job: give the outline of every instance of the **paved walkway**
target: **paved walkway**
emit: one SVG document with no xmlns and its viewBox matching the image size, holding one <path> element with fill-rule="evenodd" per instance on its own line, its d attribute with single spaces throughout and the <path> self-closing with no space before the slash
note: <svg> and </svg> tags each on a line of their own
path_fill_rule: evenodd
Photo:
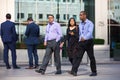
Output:
<svg viewBox="0 0 120 80">
<path fill-rule="evenodd" d="M 24 68 L 27 66 L 21 66 L 21 69 L 17 70 L 12 69 L 8 70 L 7 71 L 5 67 L 0 67 L 0 80 L 120 80 L 120 65 L 119 63 L 115 64 L 117 63 L 113 64 L 98 64 L 97 67 L 98 72 L 98 76 L 94 77 L 90 77 L 89 74 L 90 74 L 90 70 L 89 66 L 85 65 L 81 65 L 79 69 L 78 75 L 79 76 L 75 77 L 67 73 L 67 70 L 68 72 L 71 68 L 71 65 L 62 65 L 62 75 L 57 75 L 53 74 L 55 73 L 55 67 L 49 66 L 48 67 L 45 75 L 41 75 L 41 74 L 35 72 L 35 70 L 28 70 Z"/>
</svg>

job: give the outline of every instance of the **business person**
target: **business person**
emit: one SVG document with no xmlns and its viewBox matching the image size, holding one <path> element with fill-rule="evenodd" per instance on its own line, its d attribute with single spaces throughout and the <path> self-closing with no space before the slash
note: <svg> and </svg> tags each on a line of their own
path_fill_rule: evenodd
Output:
<svg viewBox="0 0 120 80">
<path fill-rule="evenodd" d="M 54 53 L 54 58 L 57 71 L 55 74 L 61 74 L 61 69 L 60 54 L 60 40 L 62 36 L 62 34 L 60 24 L 58 24 L 58 23 L 54 21 L 54 16 L 53 15 L 49 15 L 48 18 L 49 22 L 46 28 L 46 33 L 44 42 L 44 46 L 46 46 L 46 52 L 42 62 L 42 64 L 39 70 L 36 70 L 36 72 L 41 73 L 43 75 L 44 75 L 49 62 L 51 58 L 53 51 Z"/>
<path fill-rule="evenodd" d="M 81 11 L 80 13 L 80 17 L 81 21 L 79 25 L 79 47 L 78 52 L 79 54 L 75 61 L 73 62 L 74 64 L 72 68 L 71 74 L 75 76 L 77 76 L 77 74 L 78 68 L 80 64 L 82 59 L 85 52 L 86 51 L 88 56 L 90 60 L 90 65 L 92 73 L 91 72 L 90 76 L 96 76 L 97 75 L 96 64 L 94 53 L 93 46 L 94 46 L 93 39 L 93 34 L 94 26 L 92 22 L 93 21 L 91 21 L 87 19 L 87 15 L 85 11 Z"/>
<path fill-rule="evenodd" d="M 39 64 L 38 66 L 38 58 L 37 49 L 37 45 L 38 45 L 40 41 L 39 40 L 40 31 L 39 30 L 39 26 L 38 25 L 34 23 L 33 19 L 31 17 L 27 19 L 28 23 L 25 34 L 26 36 L 25 42 L 27 46 L 28 52 L 29 63 L 29 67 L 25 69 L 31 69 L 38 68 Z M 35 63 L 35 67 L 33 64 L 33 57 L 34 59 Z"/>
<path fill-rule="evenodd" d="M 79 29 L 77 25 L 76 26 L 76 22 L 74 18 L 70 18 L 68 22 L 68 27 L 66 31 L 66 37 L 64 41 L 64 42 L 61 43 L 60 47 L 63 47 L 63 44 L 67 41 L 68 41 L 67 52 L 67 54 L 69 58 L 69 60 L 73 66 L 73 62 L 76 57 L 77 57 L 78 53 L 78 47 L 79 33 Z"/>
<path fill-rule="evenodd" d="M 15 28 L 15 24 L 14 23 L 10 21 L 11 17 L 11 14 L 6 14 L 6 21 L 1 24 L 1 36 L 4 47 L 4 52 L 3 50 L 4 54 L 4 61 L 6 65 L 7 70 L 8 69 L 11 69 L 11 67 L 9 63 L 9 59 L 8 52 L 10 48 L 12 55 L 12 61 L 13 69 L 19 69 L 21 68 L 17 66 L 16 61 L 17 57 L 16 56 L 16 42 L 18 38 L 17 37 L 16 31 Z"/>
</svg>

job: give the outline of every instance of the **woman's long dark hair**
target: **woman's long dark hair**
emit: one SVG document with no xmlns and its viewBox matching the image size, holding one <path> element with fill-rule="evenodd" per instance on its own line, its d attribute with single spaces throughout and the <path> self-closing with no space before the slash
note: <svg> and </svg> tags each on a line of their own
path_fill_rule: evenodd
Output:
<svg viewBox="0 0 120 80">
<path fill-rule="evenodd" d="M 74 21 L 74 26 L 77 26 L 76 23 L 75 17 L 74 19 L 73 17 L 69 19 L 68 24 L 68 29 L 71 25 L 70 22 L 72 18 Z"/>
</svg>

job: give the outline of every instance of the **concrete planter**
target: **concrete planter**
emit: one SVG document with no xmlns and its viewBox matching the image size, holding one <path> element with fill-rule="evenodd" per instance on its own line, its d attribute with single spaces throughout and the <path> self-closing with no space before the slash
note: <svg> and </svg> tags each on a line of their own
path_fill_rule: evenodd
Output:
<svg viewBox="0 0 120 80">
<path fill-rule="evenodd" d="M 109 45 L 95 45 L 94 48 L 94 52 L 97 64 L 98 63 L 104 63 L 104 61 L 110 61 L 109 50 Z M 26 63 L 25 64 L 27 63 L 28 65 L 28 56 L 27 49 L 18 49 L 16 50 L 17 54 L 17 62 L 20 64 Z M 43 59 L 45 53 L 45 49 L 38 49 L 39 62 L 41 63 Z M 88 59 L 87 61 L 87 57 L 86 52 L 82 60 L 83 63 L 87 63 Z M 62 59 L 62 63 L 66 62 L 67 64 L 68 62 L 68 58 L 65 58 L 67 60 L 63 60 L 65 59 L 63 58 L 60 59 Z M 10 63 L 11 61 L 11 52 L 9 55 Z"/>
<path fill-rule="evenodd" d="M 27 49 L 18 49 L 16 50 L 17 54 L 17 62 L 28 62 L 28 54 Z M 45 50 L 46 49 L 39 49 L 37 50 L 39 58 L 39 62 L 42 62 L 43 56 L 44 58 Z"/>
<path fill-rule="evenodd" d="M 94 45 L 94 54 L 96 59 L 96 63 L 102 63 L 110 61 L 110 50 L 109 45 Z"/>
</svg>

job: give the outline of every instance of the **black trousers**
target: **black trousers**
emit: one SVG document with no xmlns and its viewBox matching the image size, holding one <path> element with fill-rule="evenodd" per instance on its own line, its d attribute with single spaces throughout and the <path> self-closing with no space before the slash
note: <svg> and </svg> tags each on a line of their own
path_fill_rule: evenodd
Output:
<svg viewBox="0 0 120 80">
<path fill-rule="evenodd" d="M 92 73 L 93 72 L 97 72 L 96 69 L 96 63 L 94 55 L 93 45 L 94 45 L 93 39 L 91 39 L 81 42 L 79 42 L 79 46 L 78 49 L 79 47 L 78 52 L 78 56 L 74 59 L 72 69 L 73 72 L 77 73 L 78 69 L 82 59 L 85 52 L 86 51 L 88 56 L 90 60 L 90 65 Z"/>
</svg>

